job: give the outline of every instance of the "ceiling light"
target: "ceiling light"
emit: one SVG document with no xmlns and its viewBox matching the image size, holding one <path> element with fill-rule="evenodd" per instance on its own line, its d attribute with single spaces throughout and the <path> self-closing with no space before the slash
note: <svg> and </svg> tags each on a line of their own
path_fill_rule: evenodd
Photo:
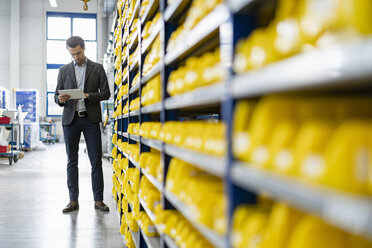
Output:
<svg viewBox="0 0 372 248">
<path fill-rule="evenodd" d="M 53 7 L 57 7 L 57 3 L 56 0 L 49 0 L 49 2 L 52 8 Z"/>
</svg>

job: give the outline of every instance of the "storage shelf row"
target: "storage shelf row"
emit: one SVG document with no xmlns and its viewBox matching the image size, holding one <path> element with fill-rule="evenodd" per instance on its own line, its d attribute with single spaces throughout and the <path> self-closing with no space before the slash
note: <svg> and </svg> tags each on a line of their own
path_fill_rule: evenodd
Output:
<svg viewBox="0 0 372 248">
<path fill-rule="evenodd" d="M 359 233 L 372 238 L 372 197 L 360 196 L 343 192 L 323 186 L 314 185 L 305 183 L 299 179 L 281 175 L 255 168 L 250 165 L 240 162 L 233 164 L 232 173 L 232 179 L 234 183 L 248 190 L 263 191 L 275 198 L 279 200 L 287 202 L 306 212 L 312 213 L 347 231 Z"/>
<path fill-rule="evenodd" d="M 133 11 L 131 18 L 129 22 L 129 28 L 131 28 L 135 18 L 138 17 L 138 10 L 140 5 L 140 1 L 136 1 L 136 4 Z"/>
<path fill-rule="evenodd" d="M 130 161 L 136 168 L 140 169 L 140 167 L 137 161 L 135 161 L 132 157 L 128 155 L 127 157 Z"/>
<path fill-rule="evenodd" d="M 160 247 L 160 237 L 148 237 L 143 231 L 142 233 L 143 235 L 146 243 L 148 246 L 149 247 Z M 155 223 L 155 216 L 153 212 L 149 210 L 146 204 L 142 198 L 140 197 L 139 196 L 140 202 L 140 203 L 152 222 L 153 223 Z M 164 238 L 169 248 L 178 248 L 178 247 L 172 238 L 167 235 L 163 233 L 161 233 L 158 229 L 158 231 Z"/>
<path fill-rule="evenodd" d="M 139 232 L 135 232 L 131 230 L 131 232 L 130 230 L 134 243 L 136 248 L 140 248 L 139 236 Z"/>
<path fill-rule="evenodd" d="M 161 102 L 159 102 L 148 106 L 142 107 L 143 108 L 141 110 L 143 114 L 152 113 L 161 112 L 163 107 Z"/>
<path fill-rule="evenodd" d="M 310 215 L 316 215 L 333 226 L 353 234 L 361 235 L 372 240 L 372 197 L 355 195 L 322 186 L 307 183 L 302 179 L 281 175 L 238 161 L 232 152 L 233 113 L 235 105 L 243 99 L 256 101 L 257 97 L 280 93 L 300 93 L 313 94 L 324 89 L 331 93 L 335 90 L 352 88 L 360 91 L 360 87 L 369 87 L 372 80 L 372 36 L 365 36 L 359 39 L 350 39 L 322 48 L 315 48 L 297 55 L 291 55 L 258 68 L 245 72 L 236 72 L 233 63 L 236 56 L 237 43 L 242 39 L 247 39 L 251 26 L 259 24 L 252 22 L 243 23 L 240 21 L 251 21 L 261 12 L 257 9 L 267 5 L 272 7 L 276 0 L 232 0 L 216 7 L 199 21 L 172 50 L 167 50 L 172 32 L 179 31 L 179 20 L 193 4 L 191 0 L 175 0 L 169 5 L 163 0 L 158 1 L 150 0 L 136 34 L 140 53 L 134 64 L 129 65 L 129 54 L 126 60 L 131 74 L 138 68 L 139 83 L 129 89 L 129 93 L 123 98 L 131 101 L 138 96 L 143 101 L 141 94 L 155 76 L 160 75 L 161 101 L 120 116 L 117 120 L 120 124 L 120 132 L 129 142 L 136 141 L 140 148 L 140 153 L 149 152 L 149 147 L 161 151 L 163 175 L 166 179 L 170 159 L 177 158 L 193 165 L 212 175 L 222 178 L 228 203 L 228 225 L 232 224 L 232 215 L 239 204 L 254 203 L 255 199 L 237 199 L 235 193 L 243 195 L 252 194 L 256 197 L 263 192 L 271 198 L 285 203 Z M 138 123 L 155 122 L 155 126 L 170 121 L 188 122 L 205 119 L 218 123 L 223 122 L 227 128 L 227 155 L 220 157 L 174 145 L 160 141 L 126 133 L 129 124 Z M 205 53 L 215 51 L 214 43 L 220 52 L 221 70 L 226 70 L 226 77 L 218 82 L 201 88 L 192 87 L 182 87 L 182 94 L 174 94 L 167 88 L 170 75 L 177 70 L 186 78 L 181 69 L 190 62 L 189 58 L 200 58 Z M 231 230 L 223 237 L 194 221 L 187 206 L 172 193 L 164 189 L 164 184 L 141 168 L 141 177 L 146 177 L 161 193 L 162 200 L 166 200 L 189 220 L 198 231 L 216 247 L 232 247 Z M 153 42 L 160 35 L 160 57 L 156 57 L 156 65 L 145 62 L 146 66 L 153 65 L 152 69 L 143 74 L 143 62 L 149 55 Z M 157 10 L 163 17 L 154 26 L 148 39 L 144 41 L 140 39 L 145 23 L 153 17 Z M 161 234 L 168 247 L 177 247 L 173 240 L 165 234 Z M 142 200 L 138 199 L 152 221 L 154 217 Z M 124 80 L 129 84 L 133 77 L 126 74 Z M 129 160 L 139 169 L 138 163 L 124 153 Z M 175 83 L 178 78 L 173 76 L 171 83 Z M 194 72 L 199 73 L 196 61 Z M 151 241 L 145 239 L 147 245 L 151 247 Z M 235 26 L 245 24 L 244 28 Z"/>
<path fill-rule="evenodd" d="M 144 174 L 144 176 L 153 184 L 154 188 L 155 186 L 159 191 L 160 192 L 164 191 L 162 190 L 163 186 L 162 188 L 162 183 L 157 180 L 159 179 L 157 179 L 145 171 L 146 170 L 141 169 L 142 174 Z M 151 217 L 150 218 L 151 220 Z"/>
<path fill-rule="evenodd" d="M 159 0 L 150 0 L 146 8 L 146 12 L 144 14 L 141 19 L 141 25 L 145 24 L 145 22 L 149 20 L 154 12 L 155 12 L 159 5 Z"/>
<path fill-rule="evenodd" d="M 229 11 L 227 7 L 222 5 L 216 7 L 213 11 L 201 20 L 192 30 L 185 40 L 180 44 L 175 47 L 171 52 L 167 51 L 165 55 L 165 64 L 169 65 L 183 57 L 187 53 L 206 38 L 219 28 L 224 22 L 226 22 L 229 17 Z"/>
<path fill-rule="evenodd" d="M 129 134 L 129 138 L 135 141 L 139 142 L 140 140 L 140 136 L 133 134 Z"/>
<path fill-rule="evenodd" d="M 165 144 L 165 152 L 170 155 L 174 157 L 178 158 L 194 165 L 214 175 L 222 177 L 226 176 L 227 168 L 227 159 L 224 157 L 219 157 L 203 153 L 172 145 L 168 144 Z"/>
<path fill-rule="evenodd" d="M 221 248 L 226 247 L 227 243 L 226 242 L 226 237 L 221 236 L 213 231 L 195 221 L 190 213 L 190 212 L 189 208 L 172 193 L 171 192 L 166 190 L 164 193 L 165 196 L 180 213 L 187 219 L 188 219 L 191 224 L 215 247 Z"/>
<path fill-rule="evenodd" d="M 168 248 L 178 248 L 177 244 L 175 242 L 172 238 L 167 235 L 163 235 L 165 242 L 166 243 Z"/>
<path fill-rule="evenodd" d="M 191 0 L 175 0 L 177 1 L 173 1 L 173 3 L 167 7 L 164 13 L 164 18 L 166 22 L 173 21 L 175 20 L 177 16 L 179 16 L 184 10 Z"/>
<path fill-rule="evenodd" d="M 207 171 L 212 174 L 218 176 L 223 177 L 226 175 L 227 165 L 227 158 L 210 155 L 184 148 L 175 146 L 170 144 L 164 144 L 164 151 L 169 155 L 180 159 L 190 163 L 202 169 Z M 161 141 L 141 137 L 141 141 L 142 143 L 159 151 L 163 151 L 163 145 Z M 132 138 L 132 134 L 128 137 Z M 138 141 L 136 138 L 132 140 Z"/>
<path fill-rule="evenodd" d="M 155 149 L 159 151 L 162 151 L 163 149 L 162 142 L 158 140 L 150 139 L 143 137 L 141 137 L 141 142 L 146 145 Z"/>
<path fill-rule="evenodd" d="M 139 83 L 135 85 L 130 89 L 129 93 L 132 94 L 139 90 L 140 84 Z"/>
<path fill-rule="evenodd" d="M 137 57 L 135 61 L 134 63 L 135 64 L 133 64 L 129 67 L 129 71 L 132 72 L 136 69 L 137 69 L 139 65 L 139 61 Z"/>
<path fill-rule="evenodd" d="M 159 62 L 146 74 L 148 75 L 143 76 L 142 79 L 142 84 L 145 84 L 147 82 L 157 74 L 160 73 L 161 69 L 161 62 Z"/>
<path fill-rule="evenodd" d="M 162 20 L 159 20 L 155 25 L 152 32 L 147 40 L 143 43 L 142 48 L 142 54 L 146 53 L 149 49 L 151 46 L 151 45 L 157 36 L 160 32 L 163 27 L 163 23 Z"/>
<path fill-rule="evenodd" d="M 253 11 L 257 4 L 261 4 L 265 3 L 266 5 L 275 3 L 275 0 L 260 0 L 262 1 L 256 0 L 231 0 L 228 2 L 230 9 L 233 11 L 231 12 L 237 13 L 245 9 L 249 9 L 249 10 Z"/>
<path fill-rule="evenodd" d="M 148 248 L 158 248 L 162 247 L 160 245 L 160 237 L 153 237 L 147 236 L 141 229 L 141 233 L 146 243 Z"/>
<path fill-rule="evenodd" d="M 155 223 L 155 218 L 156 218 L 154 213 L 150 210 L 149 209 L 147 206 L 147 205 L 143 199 L 139 196 L 139 199 L 140 203 L 145 211 L 152 222 L 153 223 Z"/>
<path fill-rule="evenodd" d="M 129 45 L 129 49 L 132 50 L 138 45 L 138 33 L 137 30 L 134 34 L 134 38 L 133 39 Z"/>
<path fill-rule="evenodd" d="M 313 89 L 342 86 L 357 86 L 363 83 L 368 84 L 372 77 L 371 62 L 372 64 L 372 38 L 364 38 L 364 39 L 348 42 L 321 49 L 317 49 L 303 54 L 297 55 L 287 59 L 264 67 L 264 68 L 241 75 L 235 76 L 232 82 L 232 95 L 236 98 L 249 97 L 292 90 Z"/>
<path fill-rule="evenodd" d="M 173 109 L 185 108 L 189 107 L 209 105 L 219 103 L 222 101 L 226 86 L 224 83 L 218 83 L 213 85 L 207 86 L 182 94 L 167 98 L 164 102 L 165 108 L 170 110 Z"/>
</svg>

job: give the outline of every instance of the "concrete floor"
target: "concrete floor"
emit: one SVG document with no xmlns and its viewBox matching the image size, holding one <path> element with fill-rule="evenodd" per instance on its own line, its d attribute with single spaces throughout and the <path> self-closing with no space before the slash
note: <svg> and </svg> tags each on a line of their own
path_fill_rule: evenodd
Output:
<svg viewBox="0 0 372 248">
<path fill-rule="evenodd" d="M 45 247 L 68 248 L 111 248 L 124 247 L 123 237 L 119 232 L 119 219 L 114 200 L 111 195 L 112 187 L 112 168 L 107 159 L 103 159 L 104 165 L 105 186 L 104 201 L 111 208 L 109 213 L 100 212 L 94 209 L 93 193 L 91 188 L 90 165 L 87 155 L 83 152 L 84 144 L 80 147 L 79 165 L 80 195 L 79 200 L 80 210 L 63 215 L 62 210 L 67 204 L 69 200 L 66 182 L 66 157 L 64 144 L 49 145 L 46 151 L 34 151 L 25 153 L 25 157 L 12 166 L 8 166 L 8 160 L 0 159 L 0 248 L 31 248 L 36 247 L 41 248 Z"/>
</svg>

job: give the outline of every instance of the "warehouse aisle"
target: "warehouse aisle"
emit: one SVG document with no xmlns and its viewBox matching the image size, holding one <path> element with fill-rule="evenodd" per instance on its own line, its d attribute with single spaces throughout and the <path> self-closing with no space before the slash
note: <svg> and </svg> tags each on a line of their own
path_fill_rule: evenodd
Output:
<svg viewBox="0 0 372 248">
<path fill-rule="evenodd" d="M 112 188 L 112 168 L 108 161 L 104 158 L 105 192 L 105 202 L 110 208 L 110 213 L 99 212 L 94 209 L 90 175 L 90 164 L 87 156 L 83 151 L 84 144 L 80 149 L 79 165 L 80 193 L 80 210 L 67 214 L 62 214 L 62 209 L 68 202 L 68 193 L 66 185 L 66 158 L 64 144 L 57 144 L 49 147 L 46 151 L 37 151 L 26 153 L 24 158 L 14 165 L 9 166 L 6 160 L 0 160 L 0 248 L 63 247 L 73 248 L 78 247 L 90 248 L 97 247 L 108 247 L 112 248 L 123 247 L 122 237 L 119 232 L 119 219 L 111 192 Z"/>
</svg>

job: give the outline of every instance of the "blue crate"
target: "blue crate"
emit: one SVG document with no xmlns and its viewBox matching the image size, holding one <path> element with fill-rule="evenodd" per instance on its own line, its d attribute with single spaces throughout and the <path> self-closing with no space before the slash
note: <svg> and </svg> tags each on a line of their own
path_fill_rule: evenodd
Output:
<svg viewBox="0 0 372 248">
<path fill-rule="evenodd" d="M 38 91 L 34 90 L 24 90 L 26 91 L 21 90 L 17 90 L 16 93 L 16 103 L 17 109 L 20 104 L 22 107 L 22 111 L 24 112 L 28 112 L 27 116 L 24 118 L 25 123 L 36 122 L 38 121 L 38 116 L 39 116 L 38 112 L 39 100 L 39 95 Z"/>
</svg>

